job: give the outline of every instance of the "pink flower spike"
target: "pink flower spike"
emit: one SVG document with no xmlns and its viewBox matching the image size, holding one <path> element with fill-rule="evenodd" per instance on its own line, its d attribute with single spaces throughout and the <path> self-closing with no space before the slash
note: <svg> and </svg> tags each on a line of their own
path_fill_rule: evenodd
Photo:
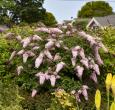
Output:
<svg viewBox="0 0 115 110">
<path fill-rule="evenodd" d="M 53 34 L 62 34 L 63 32 L 58 28 L 49 28 L 50 33 Z"/>
<path fill-rule="evenodd" d="M 50 79 L 50 75 L 46 74 L 45 75 L 45 79 L 48 80 Z"/>
<path fill-rule="evenodd" d="M 51 75 L 50 78 L 51 86 L 55 87 L 53 86 L 55 86 L 56 79 L 55 75 Z"/>
<path fill-rule="evenodd" d="M 34 89 L 33 88 L 31 96 L 32 98 L 36 96 L 37 92 L 37 91 L 38 90 Z"/>
<path fill-rule="evenodd" d="M 96 63 L 95 65 L 94 63 L 93 68 L 97 75 L 100 75 L 100 72 L 99 67 Z"/>
<path fill-rule="evenodd" d="M 56 53 L 53 60 L 56 61 L 62 58 L 61 57 L 60 55 L 59 57 L 59 53 Z"/>
<path fill-rule="evenodd" d="M 71 31 L 67 31 L 66 34 L 68 36 L 72 35 L 71 34 Z"/>
<path fill-rule="evenodd" d="M 77 94 L 75 95 L 76 99 L 77 102 L 81 102 L 80 96 Z"/>
<path fill-rule="evenodd" d="M 51 34 L 51 36 L 55 38 L 56 36 L 56 34 Z"/>
<path fill-rule="evenodd" d="M 75 95 L 77 102 L 81 102 L 80 95 L 82 92 L 83 91 L 79 90 L 78 91 Z"/>
<path fill-rule="evenodd" d="M 20 42 L 23 44 L 23 48 L 27 47 L 31 41 L 31 38 L 29 37 L 25 38 Z"/>
<path fill-rule="evenodd" d="M 86 101 L 87 99 L 88 101 L 88 96 L 87 89 L 82 89 L 82 93 Z"/>
<path fill-rule="evenodd" d="M 95 75 L 95 71 L 94 70 L 90 77 L 95 83 L 98 83 L 96 73 Z"/>
<path fill-rule="evenodd" d="M 37 77 L 39 77 L 41 73 L 42 74 L 44 73 L 42 72 L 38 72 L 38 73 L 34 75 Z"/>
<path fill-rule="evenodd" d="M 57 40 L 53 38 L 49 38 L 47 39 L 48 43 L 49 41 L 56 42 Z"/>
<path fill-rule="evenodd" d="M 76 66 L 75 71 L 76 69 L 76 75 L 81 79 L 83 74 L 84 68 L 80 66 Z"/>
<path fill-rule="evenodd" d="M 47 49 L 51 49 L 53 47 L 55 43 L 53 41 L 49 41 L 49 42 L 45 44 L 45 48 Z"/>
<path fill-rule="evenodd" d="M 74 59 L 75 58 L 78 56 L 78 51 L 74 48 L 70 51 L 72 51 L 72 55 Z"/>
<path fill-rule="evenodd" d="M 32 39 L 33 41 L 37 41 L 41 40 L 42 42 L 43 39 L 37 35 L 33 35 L 32 37 L 33 37 Z"/>
<path fill-rule="evenodd" d="M 89 42 L 92 47 L 96 42 L 93 37 L 87 34 L 83 31 L 79 32 L 78 33 L 78 34 Z"/>
<path fill-rule="evenodd" d="M 39 56 L 36 58 L 35 63 L 35 67 L 38 68 L 39 68 L 43 61 L 44 53 L 42 51 Z"/>
<path fill-rule="evenodd" d="M 96 46 L 98 45 L 95 45 L 94 50 L 94 55 L 96 60 L 99 65 L 103 65 L 103 62 L 99 54 L 99 49 L 100 47 Z"/>
<path fill-rule="evenodd" d="M 88 59 L 86 57 L 85 59 L 81 59 L 80 61 L 86 68 L 90 68 L 89 67 Z"/>
<path fill-rule="evenodd" d="M 87 99 L 88 101 L 88 96 L 87 89 L 89 89 L 87 85 L 83 85 L 82 88 L 82 93 L 86 101 Z"/>
<path fill-rule="evenodd" d="M 83 85 L 82 88 L 84 89 L 88 89 L 90 88 L 86 85 Z"/>
<path fill-rule="evenodd" d="M 51 54 L 49 50 L 45 50 L 44 53 L 47 57 L 48 58 L 51 60 L 53 60 L 53 56 Z"/>
<path fill-rule="evenodd" d="M 35 32 L 43 32 L 50 33 L 49 29 L 44 27 L 39 28 L 35 29 Z"/>
<path fill-rule="evenodd" d="M 18 55 L 22 55 L 24 53 L 24 49 L 20 50 L 17 54 Z"/>
<path fill-rule="evenodd" d="M 76 58 L 71 58 L 71 61 L 74 68 L 76 64 Z"/>
<path fill-rule="evenodd" d="M 38 46 L 35 46 L 31 49 L 33 50 L 37 50 L 41 47 Z"/>
<path fill-rule="evenodd" d="M 14 57 L 16 55 L 16 51 L 13 51 L 11 54 L 10 58 L 9 59 L 10 62 Z"/>
<path fill-rule="evenodd" d="M 24 53 L 23 56 L 23 63 L 27 63 L 26 62 L 29 56 L 27 53 Z"/>
<path fill-rule="evenodd" d="M 55 46 L 58 48 L 62 47 L 61 46 L 59 42 L 55 42 Z"/>
<path fill-rule="evenodd" d="M 32 57 L 36 55 L 31 51 L 26 51 L 26 53 L 27 53 L 29 57 Z"/>
<path fill-rule="evenodd" d="M 17 69 L 17 73 L 19 76 L 22 70 L 23 70 L 23 66 L 18 66 Z"/>
<path fill-rule="evenodd" d="M 58 73 L 59 73 L 60 70 L 64 67 L 65 63 L 63 62 L 61 62 L 56 65 L 56 69 L 55 72 Z"/>
<path fill-rule="evenodd" d="M 82 47 L 79 52 L 80 57 L 83 59 L 85 59 L 85 55 L 84 50 Z"/>
<path fill-rule="evenodd" d="M 76 51 L 80 50 L 82 48 L 79 46 L 75 46 L 73 49 Z"/>
<path fill-rule="evenodd" d="M 46 77 L 45 79 L 45 74 L 41 74 L 43 73 L 39 74 L 39 79 L 40 85 L 44 84 Z"/>
</svg>

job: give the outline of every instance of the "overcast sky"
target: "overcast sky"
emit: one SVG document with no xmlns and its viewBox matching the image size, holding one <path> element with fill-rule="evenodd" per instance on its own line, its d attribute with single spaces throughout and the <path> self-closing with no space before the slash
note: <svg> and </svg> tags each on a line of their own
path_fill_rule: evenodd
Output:
<svg viewBox="0 0 115 110">
<path fill-rule="evenodd" d="M 72 17 L 76 18 L 77 16 L 78 9 L 79 11 L 81 8 L 86 2 L 91 1 L 93 1 L 91 0 L 45 0 L 44 4 L 44 8 L 46 8 L 46 10 L 53 13 L 56 18 L 58 22 L 60 22 L 64 20 L 68 20 L 72 18 L 70 17 Z M 115 0 L 102 0 L 105 1 L 109 2 L 109 3 L 112 7 L 114 12 L 115 10 Z M 96 1 L 96 0 L 92 0 L 94 1 Z"/>
</svg>

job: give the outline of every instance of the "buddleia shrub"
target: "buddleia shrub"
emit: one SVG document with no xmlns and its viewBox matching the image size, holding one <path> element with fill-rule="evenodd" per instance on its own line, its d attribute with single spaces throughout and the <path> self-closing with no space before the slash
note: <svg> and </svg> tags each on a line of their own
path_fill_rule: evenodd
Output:
<svg viewBox="0 0 115 110">
<path fill-rule="evenodd" d="M 74 36 L 69 35 L 71 36 L 66 35 L 66 32 L 63 33 L 63 31 L 57 28 L 53 28 L 41 27 L 36 29 L 34 28 L 27 27 L 27 29 L 21 27 L 22 28 L 16 29 L 11 29 L 11 31 L 13 35 L 11 36 L 6 35 L 6 40 L 7 38 L 10 43 L 10 41 L 14 41 L 16 45 L 9 59 L 9 62 L 14 62 L 18 61 L 18 63 L 13 67 L 16 67 L 14 73 L 16 77 L 15 78 L 17 84 L 24 89 L 29 91 L 30 93 L 31 91 L 31 97 L 35 97 L 35 95 L 41 93 L 41 91 L 47 91 L 52 92 L 57 88 L 63 88 L 67 91 L 72 91 L 72 89 L 75 89 L 75 95 L 80 96 L 78 95 L 83 95 L 86 101 L 87 99 L 88 101 L 87 90 L 89 89 L 87 85 L 92 81 L 88 79 L 92 79 L 94 83 L 98 84 L 97 76 L 100 75 L 100 71 L 99 67 L 103 65 L 104 65 L 104 63 L 100 56 L 99 51 L 100 53 L 100 48 L 104 48 L 105 50 L 104 46 L 101 41 L 99 41 L 93 37 L 84 32 L 74 32 Z M 80 94 L 76 92 L 80 90 Z M 86 94 L 83 94 L 85 90 Z M 25 33 L 25 29 L 28 31 L 26 32 Z M 72 29 L 69 31 L 72 31 L 73 33 Z"/>
<path fill-rule="evenodd" d="M 2 37 L 5 42 L 6 47 L 2 46 L 0 47 L 5 50 L 1 52 L 5 53 L 5 51 L 8 55 L 8 57 L 5 57 L 4 62 L 5 60 L 5 72 L 6 70 L 4 79 L 5 78 L 9 80 L 15 80 L 15 83 L 22 89 L 26 90 L 28 94 L 21 94 L 28 100 L 24 100 L 22 104 L 24 109 L 28 109 L 30 108 L 35 110 L 48 108 L 50 104 L 46 101 L 47 96 L 58 88 L 59 88 L 63 89 L 69 93 L 74 90 L 73 94 L 76 99 L 77 102 L 85 102 L 84 100 L 88 100 L 88 95 L 87 91 L 90 92 L 91 91 L 91 87 L 96 83 L 97 85 L 97 76 L 99 80 L 98 74 L 99 75 L 100 74 L 99 69 L 105 62 L 101 59 L 103 59 L 102 54 L 107 55 L 102 51 L 100 51 L 101 44 L 97 42 L 98 40 L 91 36 L 89 40 L 87 37 L 83 37 L 89 35 L 83 32 L 72 34 L 73 36 L 66 35 L 66 32 L 62 32 L 60 29 L 56 28 L 48 28 L 44 27 L 35 29 L 35 27 L 32 27 L 26 26 L 24 27 L 15 27 L 11 29 L 7 32 L 3 34 L 2 33 Z M 96 52 L 101 52 L 101 55 L 100 59 L 97 59 L 95 54 L 96 54 L 100 55 L 99 53 L 94 53 Z M 43 62 L 38 66 L 40 60 L 39 56 L 43 56 Z M 92 44 L 92 40 L 94 41 L 96 45 Z M 45 92 L 48 95 L 44 96 Z M 86 102 L 83 106 L 85 107 L 86 106 Z M 94 69 L 94 65 L 98 68 L 96 69 L 95 67 Z M 92 80 L 94 82 L 91 86 Z M 48 96 L 49 100 L 52 98 Z M 51 45 L 52 43 L 50 42 L 53 42 L 53 46 Z M 11 53 L 11 56 L 9 56 L 9 53 Z M 52 31 L 57 31 L 59 32 L 54 32 Z M 87 67 L 90 65 L 92 67 Z M 40 102 L 36 100 L 41 100 Z M 30 55 L 29 57 L 27 56 Z M 85 97 L 80 97 L 83 96 Z"/>
</svg>

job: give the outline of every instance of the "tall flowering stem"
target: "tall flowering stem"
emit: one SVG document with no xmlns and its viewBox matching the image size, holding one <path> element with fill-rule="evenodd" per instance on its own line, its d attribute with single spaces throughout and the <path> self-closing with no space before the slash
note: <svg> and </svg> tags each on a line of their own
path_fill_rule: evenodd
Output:
<svg viewBox="0 0 115 110">
<path fill-rule="evenodd" d="M 115 103 L 115 75 L 113 75 L 111 86 L 112 91 L 113 93 L 114 101 Z"/>
<path fill-rule="evenodd" d="M 112 102 L 110 109 L 111 110 L 115 110 L 115 102 Z"/>
<path fill-rule="evenodd" d="M 97 110 L 100 110 L 101 100 L 101 94 L 99 90 L 96 90 L 95 99 L 95 105 Z"/>
<path fill-rule="evenodd" d="M 109 99 L 110 101 L 109 96 L 110 90 L 112 79 L 112 74 L 110 73 L 108 73 L 106 78 L 105 85 L 106 83 L 107 96 L 107 102 L 108 100 L 107 106 L 107 110 L 109 110 L 109 106 L 110 104 Z"/>
</svg>

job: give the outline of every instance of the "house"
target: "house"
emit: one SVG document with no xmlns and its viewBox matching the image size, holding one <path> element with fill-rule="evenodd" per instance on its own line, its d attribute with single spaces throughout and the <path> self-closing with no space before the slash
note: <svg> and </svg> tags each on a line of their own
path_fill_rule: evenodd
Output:
<svg viewBox="0 0 115 110">
<path fill-rule="evenodd" d="M 86 28 L 90 28 L 93 29 L 97 27 L 102 28 L 110 26 L 114 27 L 115 25 L 115 15 L 108 15 L 110 16 L 98 17 L 93 17 L 89 22 L 86 27 Z"/>
<path fill-rule="evenodd" d="M 69 24 L 67 23 L 72 23 L 72 20 L 63 20 L 62 24 L 65 25 Z"/>
</svg>

